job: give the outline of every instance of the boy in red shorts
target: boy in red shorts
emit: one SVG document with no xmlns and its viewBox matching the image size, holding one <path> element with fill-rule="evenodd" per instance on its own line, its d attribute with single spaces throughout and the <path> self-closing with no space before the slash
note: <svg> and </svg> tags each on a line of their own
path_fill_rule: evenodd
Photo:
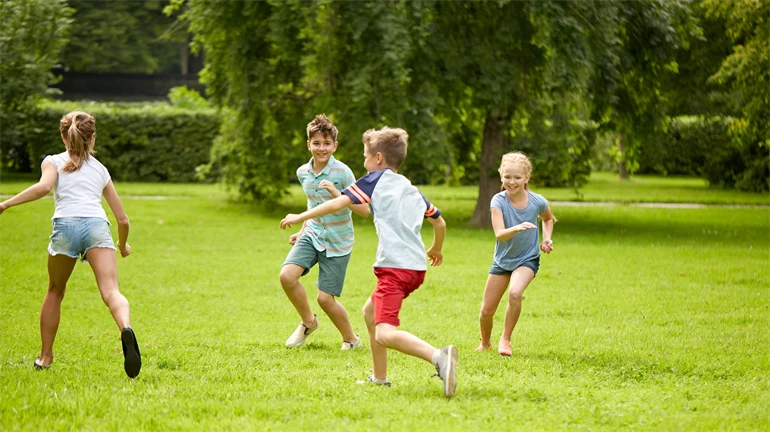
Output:
<svg viewBox="0 0 770 432">
<path fill-rule="evenodd" d="M 423 283 L 427 267 L 426 252 L 420 233 L 423 219 L 427 218 L 434 228 L 433 245 L 426 251 L 432 266 L 439 266 L 443 260 L 442 249 L 446 226 L 439 210 L 431 204 L 407 178 L 396 173 L 407 153 L 407 133 L 402 129 L 384 127 L 379 130 L 369 130 L 363 135 L 365 167 L 369 173 L 343 191 L 341 196 L 298 215 L 288 214 L 279 225 L 284 229 L 294 224 L 337 211 L 351 204 L 370 204 L 379 239 L 374 272 L 377 277 L 377 287 L 363 307 L 363 314 L 368 328 L 373 361 L 373 375 L 368 377 L 368 382 L 389 386 L 387 378 L 387 347 L 431 362 L 436 368 L 437 374 L 443 381 L 444 395 L 448 398 L 454 396 L 456 385 L 457 348 L 451 345 L 438 349 L 410 333 L 398 329 L 400 322 L 398 316 L 403 300 Z"/>
</svg>

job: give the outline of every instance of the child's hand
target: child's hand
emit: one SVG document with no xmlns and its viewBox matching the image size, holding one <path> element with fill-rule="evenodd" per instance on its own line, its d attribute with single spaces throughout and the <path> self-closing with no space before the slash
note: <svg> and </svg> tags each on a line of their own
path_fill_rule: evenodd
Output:
<svg viewBox="0 0 770 432">
<path fill-rule="evenodd" d="M 522 223 L 517 225 L 513 227 L 513 231 L 517 233 L 522 232 L 529 229 L 537 229 L 537 226 L 529 222 L 524 222 Z"/>
<path fill-rule="evenodd" d="M 301 236 L 302 232 L 298 232 L 290 236 L 289 243 L 289 244 L 294 245 L 299 237 Z"/>
<path fill-rule="evenodd" d="M 547 254 L 549 254 L 552 250 L 553 252 L 553 241 L 551 240 L 545 240 L 541 243 L 540 248 L 540 250 Z"/>
<path fill-rule="evenodd" d="M 299 215 L 295 214 L 287 214 L 287 215 L 280 223 L 280 227 L 281 229 L 285 229 L 292 226 L 293 225 L 301 222 L 300 218 L 299 220 Z"/>
<path fill-rule="evenodd" d="M 319 183 L 319 187 L 324 189 L 328 191 L 331 195 L 334 199 L 335 198 L 341 195 L 341 194 L 334 185 L 333 183 L 328 180 L 323 180 Z"/>
<path fill-rule="evenodd" d="M 130 255 L 131 251 L 130 245 L 126 244 L 122 244 L 118 243 L 117 245 L 121 255 L 124 258 Z"/>
<path fill-rule="evenodd" d="M 443 255 L 441 251 L 439 250 L 434 250 L 433 248 L 429 248 L 427 252 L 428 257 L 429 257 L 431 262 L 431 266 L 438 266 L 442 264 L 443 260 Z"/>
</svg>

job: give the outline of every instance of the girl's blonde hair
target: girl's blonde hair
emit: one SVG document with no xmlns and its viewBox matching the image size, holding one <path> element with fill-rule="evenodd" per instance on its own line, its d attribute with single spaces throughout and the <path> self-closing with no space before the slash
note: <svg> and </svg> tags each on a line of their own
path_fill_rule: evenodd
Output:
<svg viewBox="0 0 770 432">
<path fill-rule="evenodd" d="M 521 164 L 524 168 L 527 175 L 531 175 L 532 167 L 531 162 L 525 154 L 521 152 L 511 152 L 502 156 L 501 164 L 498 170 L 501 173 L 504 165 L 507 163 L 517 163 Z"/>
<path fill-rule="evenodd" d="M 73 111 L 61 117 L 60 124 L 60 133 L 66 140 L 65 144 L 69 157 L 69 161 L 60 169 L 64 172 L 70 173 L 79 170 L 82 165 L 90 156 L 94 154 L 94 146 L 96 133 L 95 126 L 95 118 L 89 114 L 81 111 Z"/>
</svg>

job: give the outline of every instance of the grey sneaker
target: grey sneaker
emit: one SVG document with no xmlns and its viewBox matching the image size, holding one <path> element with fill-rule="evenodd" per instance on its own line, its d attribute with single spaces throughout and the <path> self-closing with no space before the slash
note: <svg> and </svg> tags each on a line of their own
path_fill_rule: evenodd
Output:
<svg viewBox="0 0 770 432">
<path fill-rule="evenodd" d="M 357 381 L 357 384 L 362 384 L 360 385 L 369 384 L 374 384 L 380 386 L 384 386 L 389 387 L 393 384 L 392 383 L 386 379 L 385 380 L 381 380 L 375 379 L 373 375 L 369 375 L 366 380 L 362 381 Z"/>
<path fill-rule="evenodd" d="M 298 347 L 304 344 L 307 336 L 314 332 L 319 326 L 317 316 L 314 315 L 314 321 L 312 325 L 308 327 L 301 323 L 297 328 L 291 335 L 286 342 L 286 347 Z"/>
<path fill-rule="evenodd" d="M 443 383 L 443 388 L 445 397 L 450 398 L 454 395 L 456 387 L 456 367 L 458 356 L 458 351 L 456 347 L 451 345 L 441 348 L 439 356 L 435 364 L 437 373 L 433 376 L 439 376 Z"/>
<path fill-rule="evenodd" d="M 355 349 L 361 347 L 362 344 L 360 339 L 356 334 L 356 339 L 352 342 L 344 341 L 342 342 L 341 351 L 346 351 Z"/>
</svg>

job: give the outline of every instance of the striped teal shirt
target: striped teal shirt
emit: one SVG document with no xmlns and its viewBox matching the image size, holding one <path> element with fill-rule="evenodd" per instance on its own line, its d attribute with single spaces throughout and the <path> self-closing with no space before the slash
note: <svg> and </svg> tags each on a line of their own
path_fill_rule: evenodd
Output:
<svg viewBox="0 0 770 432">
<path fill-rule="evenodd" d="M 314 247 L 319 251 L 325 251 L 328 257 L 344 256 L 352 252 L 354 240 L 354 233 L 350 209 L 346 207 L 338 212 L 308 220 L 305 225 L 305 234 L 311 237 Z M 353 172 L 348 166 L 331 156 L 327 164 L 320 174 L 315 174 L 312 169 L 312 160 L 298 168 L 296 173 L 299 180 L 307 197 L 307 208 L 311 209 L 331 199 L 331 194 L 326 190 L 319 187 L 321 181 L 326 180 L 331 181 L 340 192 L 356 182 Z"/>
</svg>

